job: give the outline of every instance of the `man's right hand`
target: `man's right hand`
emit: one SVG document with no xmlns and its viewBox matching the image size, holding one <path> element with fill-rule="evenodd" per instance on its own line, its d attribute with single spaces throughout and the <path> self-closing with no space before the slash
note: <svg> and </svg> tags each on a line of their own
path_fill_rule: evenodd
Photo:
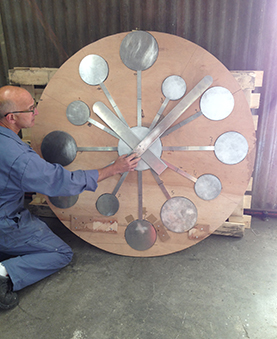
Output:
<svg viewBox="0 0 277 339">
<path fill-rule="evenodd" d="M 116 174 L 132 171 L 134 171 L 137 166 L 137 165 L 141 158 L 138 158 L 136 154 L 135 153 L 128 156 L 126 154 L 118 157 L 114 163 L 108 166 L 98 170 L 99 175 L 98 179 L 98 183 L 99 182 L 107 178 Z"/>
</svg>

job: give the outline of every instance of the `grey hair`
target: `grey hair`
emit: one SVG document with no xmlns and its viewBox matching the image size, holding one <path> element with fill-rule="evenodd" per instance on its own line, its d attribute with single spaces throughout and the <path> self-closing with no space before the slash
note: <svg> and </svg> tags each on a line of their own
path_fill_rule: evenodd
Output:
<svg viewBox="0 0 277 339">
<path fill-rule="evenodd" d="M 7 112 L 12 111 L 16 109 L 15 107 L 15 103 L 11 100 L 3 100 L 1 101 L 0 102 L 0 120 L 4 118 L 4 116 Z"/>
</svg>

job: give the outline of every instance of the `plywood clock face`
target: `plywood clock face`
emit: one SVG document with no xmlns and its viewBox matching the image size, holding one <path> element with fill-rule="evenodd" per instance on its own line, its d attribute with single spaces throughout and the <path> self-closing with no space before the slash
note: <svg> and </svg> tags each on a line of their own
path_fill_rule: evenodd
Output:
<svg viewBox="0 0 277 339">
<path fill-rule="evenodd" d="M 77 235 L 86 241 L 104 250 L 123 255 L 136 256 L 158 256 L 182 250 L 199 242 L 221 226 L 242 199 L 252 173 L 255 150 L 255 135 L 252 117 L 244 95 L 238 84 L 229 71 L 212 55 L 197 45 L 177 36 L 155 32 L 134 31 L 106 37 L 83 48 L 62 65 L 43 92 L 38 108 L 39 112 L 33 132 L 32 147 L 48 161 L 59 163 L 69 170 L 102 168 L 112 162 L 120 155 L 136 152 L 141 158 L 136 171 L 115 176 L 100 182 L 96 192 L 85 192 L 73 197 L 52 197 L 47 199 L 51 208 L 62 222 Z"/>
</svg>

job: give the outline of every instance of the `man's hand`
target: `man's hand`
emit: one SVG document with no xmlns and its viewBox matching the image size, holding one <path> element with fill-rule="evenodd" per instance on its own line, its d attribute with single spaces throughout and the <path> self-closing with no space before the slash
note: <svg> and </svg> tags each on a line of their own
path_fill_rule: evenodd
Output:
<svg viewBox="0 0 277 339">
<path fill-rule="evenodd" d="M 99 182 L 107 178 L 116 174 L 132 171 L 134 171 L 138 163 L 141 158 L 138 158 L 136 154 L 134 153 L 127 156 L 126 154 L 119 157 L 118 157 L 114 163 L 108 166 L 98 170 L 99 175 L 98 179 L 98 183 Z"/>
</svg>

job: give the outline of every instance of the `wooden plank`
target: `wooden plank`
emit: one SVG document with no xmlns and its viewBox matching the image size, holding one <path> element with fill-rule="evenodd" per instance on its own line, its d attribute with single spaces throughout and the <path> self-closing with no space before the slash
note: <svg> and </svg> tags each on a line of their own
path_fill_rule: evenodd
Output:
<svg viewBox="0 0 277 339">
<path fill-rule="evenodd" d="M 13 68 L 15 69 L 11 69 L 8 71 L 9 77 L 9 83 L 12 85 L 47 85 L 47 84 L 54 74 L 56 73 L 57 69 L 55 68 Z"/>
<path fill-rule="evenodd" d="M 244 215 L 244 214 L 241 216 L 235 216 L 231 215 L 226 223 L 239 223 L 244 224 L 245 228 L 251 228 L 251 222 L 252 218 L 251 215 Z"/>
<path fill-rule="evenodd" d="M 248 185 L 246 192 L 251 192 L 252 191 L 253 183 L 253 177 L 251 177 L 251 178 Z"/>
<path fill-rule="evenodd" d="M 264 71 L 255 71 L 255 87 L 262 87 L 263 83 L 263 81 Z"/>
<path fill-rule="evenodd" d="M 231 73 L 235 78 L 243 90 L 247 89 L 254 90 L 255 88 L 255 73 L 250 71 L 231 71 Z"/>
<path fill-rule="evenodd" d="M 226 236 L 239 237 L 239 238 L 243 237 L 245 228 L 245 224 L 243 223 L 229 222 L 225 222 L 214 232 L 212 233 L 215 235 L 222 235 Z"/>
<path fill-rule="evenodd" d="M 256 86 L 257 87 L 262 87 L 263 83 L 263 79 L 264 71 L 241 71 L 237 70 L 235 71 L 231 71 L 232 74 L 236 79 L 239 83 L 242 89 L 246 89 L 246 88 L 254 90 Z"/>
<path fill-rule="evenodd" d="M 250 108 L 253 109 L 258 109 L 260 105 L 260 93 L 252 93 L 250 97 Z"/>
<path fill-rule="evenodd" d="M 251 216 L 245 215 L 243 214 L 245 208 L 251 208 L 251 195 L 245 195 L 241 201 L 225 223 L 218 229 L 216 231 L 214 234 L 221 235 L 236 236 L 239 234 L 243 235 L 245 228 L 251 228 Z M 261 87 L 263 82 L 263 71 L 233 71 L 231 72 L 238 82 L 243 90 L 250 108 L 251 109 L 255 109 L 259 108 L 260 102 L 260 93 L 251 93 L 257 87 Z M 252 115 L 255 129 L 256 131 L 258 127 L 258 115 Z M 252 191 L 253 177 L 252 177 L 247 188 L 248 193 Z"/>
<path fill-rule="evenodd" d="M 256 115 L 251 116 L 253 117 L 253 121 L 255 130 L 256 132 L 258 128 L 258 121 L 259 117 L 260 116 Z"/>
</svg>

